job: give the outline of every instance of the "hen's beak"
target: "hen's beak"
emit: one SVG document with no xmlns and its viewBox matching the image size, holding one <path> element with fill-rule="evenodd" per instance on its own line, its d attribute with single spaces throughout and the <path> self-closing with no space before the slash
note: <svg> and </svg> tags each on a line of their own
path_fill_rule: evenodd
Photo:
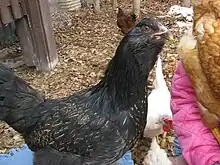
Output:
<svg viewBox="0 0 220 165">
<path fill-rule="evenodd" d="M 170 41 L 174 41 L 174 38 L 171 32 L 169 30 L 166 34 L 166 39 Z"/>
<path fill-rule="evenodd" d="M 155 35 L 158 36 L 164 36 L 167 40 L 172 41 L 174 40 L 172 33 L 163 25 L 160 23 L 158 23 L 159 31 L 160 32 L 154 33 L 154 37 Z"/>
</svg>

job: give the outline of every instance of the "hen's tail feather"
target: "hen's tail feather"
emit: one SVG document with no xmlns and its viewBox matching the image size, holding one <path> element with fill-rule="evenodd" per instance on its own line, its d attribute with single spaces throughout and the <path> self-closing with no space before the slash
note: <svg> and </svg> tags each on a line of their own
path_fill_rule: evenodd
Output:
<svg viewBox="0 0 220 165">
<path fill-rule="evenodd" d="M 156 88 L 159 87 L 163 87 L 167 88 L 163 73 L 162 66 L 162 61 L 160 56 L 159 56 L 157 61 L 156 72 L 156 78 L 155 82 Z"/>
<path fill-rule="evenodd" d="M 7 123 L 13 127 L 13 128 L 21 133 L 25 130 L 24 129 L 28 127 L 29 125 L 25 123 L 25 118 L 27 118 L 31 116 L 31 111 L 37 106 L 44 101 L 43 97 L 41 97 L 39 93 L 31 87 L 23 80 L 17 76 L 14 72 L 3 64 L 0 63 L 0 120 L 6 121 Z"/>
<path fill-rule="evenodd" d="M 58 152 L 57 150 L 51 149 L 42 149 L 44 150 L 40 150 L 34 153 L 34 165 L 83 165 L 83 157 L 79 155 L 70 154 L 68 153 Z"/>
</svg>

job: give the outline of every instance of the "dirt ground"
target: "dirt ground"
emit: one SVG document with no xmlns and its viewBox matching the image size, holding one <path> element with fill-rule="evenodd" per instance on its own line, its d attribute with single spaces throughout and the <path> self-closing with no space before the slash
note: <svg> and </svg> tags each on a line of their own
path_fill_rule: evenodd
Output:
<svg viewBox="0 0 220 165">
<path fill-rule="evenodd" d="M 101 13 L 95 14 L 87 9 L 83 9 L 75 12 L 57 13 L 52 16 L 57 49 L 59 57 L 59 62 L 54 70 L 49 73 L 40 73 L 33 69 L 29 68 L 23 65 L 15 69 L 16 73 L 27 81 L 34 87 L 46 95 L 46 97 L 55 98 L 66 96 L 80 89 L 86 88 L 96 83 L 102 75 L 106 65 L 113 55 L 119 42 L 123 36 L 117 27 L 116 22 L 116 11 L 112 10 L 110 1 L 102 1 Z M 173 74 L 176 68 L 176 64 L 178 59 L 176 48 L 180 34 L 179 29 L 175 23 L 175 19 L 171 17 L 163 17 L 168 11 L 171 6 L 180 2 L 176 1 L 164 2 L 161 0 L 152 0 L 150 1 L 142 2 L 141 10 L 142 16 L 147 15 L 158 16 L 174 35 L 175 41 L 166 45 L 162 52 L 164 73 L 168 86 L 170 87 Z M 21 136 L 3 122 L 0 122 L 0 153 L 6 153 L 10 148 L 19 146 L 24 142 Z M 143 138 L 136 146 L 133 150 L 133 155 L 137 165 L 141 165 L 144 156 L 147 154 L 150 143 L 150 139 Z M 19 43 L 11 47 L 5 48 L 0 52 L 8 53 L 12 58 L 20 56 L 21 54 Z M 132 11 L 132 2 L 124 0 L 123 2 L 119 1 L 119 6 L 127 11 Z M 172 132 L 167 137 L 166 148 L 169 155 L 173 155 L 172 148 Z M 154 73 L 149 80 L 152 82 L 154 77 Z"/>
</svg>

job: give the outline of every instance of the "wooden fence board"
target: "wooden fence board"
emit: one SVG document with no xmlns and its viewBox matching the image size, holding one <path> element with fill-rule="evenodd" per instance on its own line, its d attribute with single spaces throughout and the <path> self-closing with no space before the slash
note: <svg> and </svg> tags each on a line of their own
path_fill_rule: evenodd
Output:
<svg viewBox="0 0 220 165">
<path fill-rule="evenodd" d="M 1 12 L 0 14 L 0 29 L 3 25 L 4 26 L 1 19 Z"/>
<path fill-rule="evenodd" d="M 52 22 L 51 15 L 49 11 L 49 7 L 48 0 L 0 0 L 0 27 L 15 21 L 17 34 L 19 38 L 23 52 L 24 58 L 25 63 L 29 66 L 36 66 L 37 70 L 44 71 L 49 71 L 54 68 L 58 61 L 58 56 L 56 50 L 56 46 L 53 34 Z"/>
<path fill-rule="evenodd" d="M 27 15 L 26 3 L 28 3 L 24 0 L 19 0 L 21 7 L 23 15 Z"/>
<path fill-rule="evenodd" d="M 0 0 L 0 8 L 3 6 L 10 6 L 10 0 Z"/>
<path fill-rule="evenodd" d="M 17 0 L 12 0 L 11 3 L 13 15 L 15 19 L 19 19 L 23 17 L 23 16 L 20 4 L 19 3 Z"/>
<path fill-rule="evenodd" d="M 12 13 L 11 12 L 9 8 L 10 7 L 5 6 L 4 8 L 4 6 L 0 8 L 1 18 L 3 24 L 7 24 L 13 21 Z"/>
<path fill-rule="evenodd" d="M 23 55 L 23 59 L 26 65 L 29 66 L 34 66 L 34 56 L 36 56 L 35 52 L 34 51 L 33 43 L 30 29 L 28 23 L 26 15 L 25 17 L 24 17 L 20 19 L 15 22 L 16 24 L 16 31 L 20 41 L 22 49 Z"/>
<path fill-rule="evenodd" d="M 53 34 L 52 21 L 52 19 L 49 10 L 49 6 L 48 1 L 44 0 L 32 0 L 27 2 L 27 7 L 28 17 L 31 24 L 31 29 L 34 41 L 34 45 L 37 56 L 36 64 L 37 70 L 44 71 L 49 71 L 53 69 L 56 65 L 58 61 L 58 56 L 56 50 L 56 46 Z"/>
</svg>

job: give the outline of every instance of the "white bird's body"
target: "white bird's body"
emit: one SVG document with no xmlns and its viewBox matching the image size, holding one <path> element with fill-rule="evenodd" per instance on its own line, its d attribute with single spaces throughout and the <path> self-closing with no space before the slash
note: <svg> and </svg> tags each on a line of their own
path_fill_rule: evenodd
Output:
<svg viewBox="0 0 220 165">
<path fill-rule="evenodd" d="M 170 97 L 171 99 L 170 93 L 163 76 L 161 59 L 159 56 L 157 63 L 156 70 L 156 76 L 155 87 L 152 91 L 148 97 L 148 108 L 147 123 L 144 132 L 144 137 L 148 137 L 151 138 L 159 135 L 163 133 L 164 117 L 168 117 L 170 121 L 171 119 L 172 121 L 172 113 L 170 107 Z"/>
<path fill-rule="evenodd" d="M 156 138 L 155 136 L 152 140 L 151 147 L 144 159 L 143 164 L 144 165 L 172 165 L 172 163 L 168 157 L 165 151 L 166 150 L 161 149 L 156 140 Z"/>
</svg>

